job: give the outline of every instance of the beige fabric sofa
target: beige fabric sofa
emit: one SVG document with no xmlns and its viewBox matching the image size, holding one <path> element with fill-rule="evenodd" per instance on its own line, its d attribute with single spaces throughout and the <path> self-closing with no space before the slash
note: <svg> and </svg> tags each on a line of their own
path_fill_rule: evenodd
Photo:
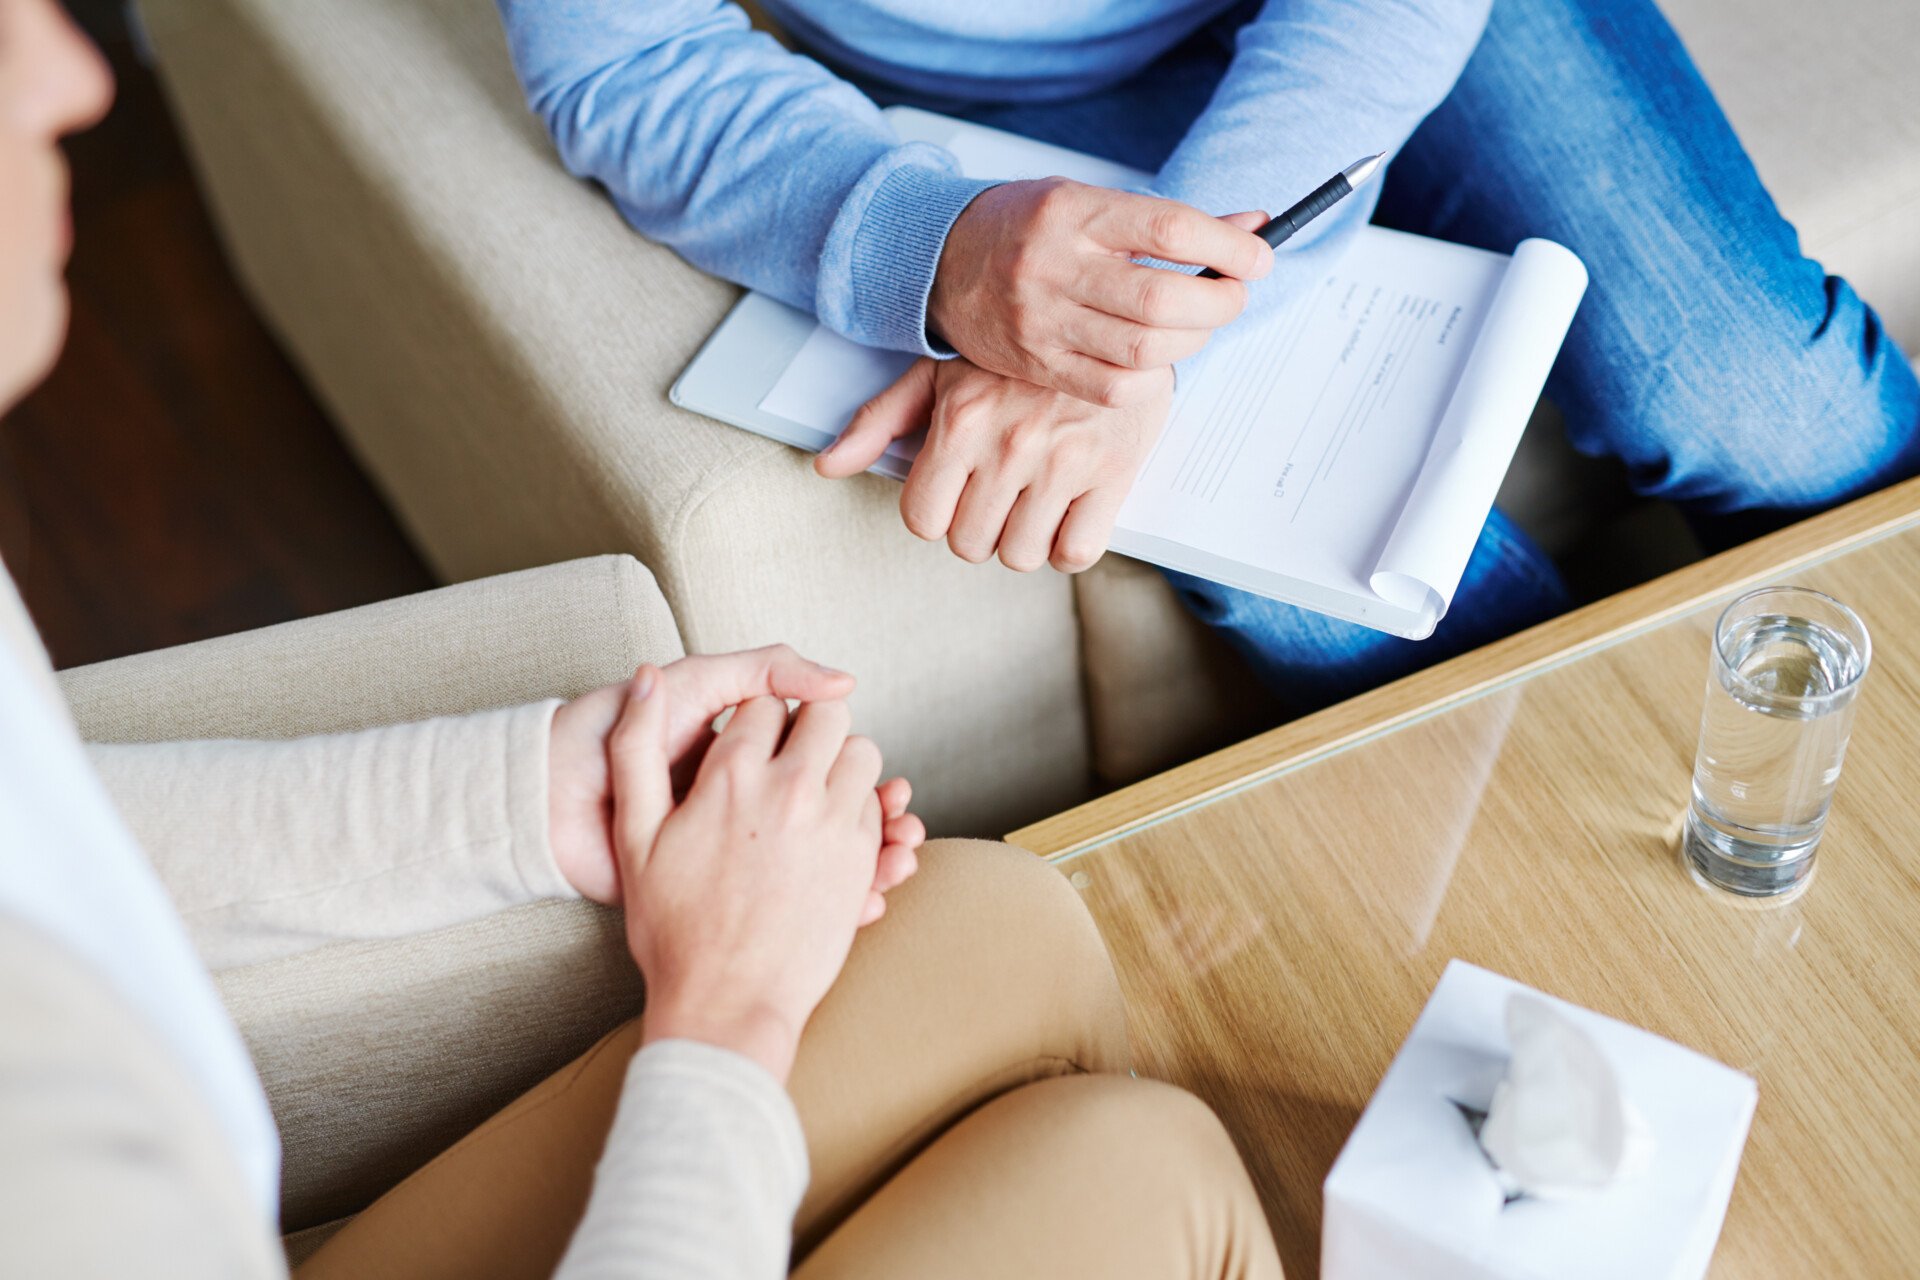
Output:
<svg viewBox="0 0 1920 1280">
<path fill-rule="evenodd" d="M 264 1079 L 285 1148 L 282 1220 L 296 1258 L 335 1220 L 348 1216 L 639 1009 L 641 989 L 613 913 L 583 902 L 538 904 L 418 938 L 344 945 L 218 974 L 219 986 Z M 669 662 L 684 652 L 672 616 L 650 573 L 629 557 L 608 555 L 449 587 L 410 598 L 64 672 L 59 677 L 83 736 L 91 741 L 157 741 L 202 737 L 292 737 L 571 696 L 628 677 L 641 662 Z"/>
<path fill-rule="evenodd" d="M 1113 559 L 1078 579 L 968 565 L 905 534 L 889 481 L 820 482 L 796 452 L 671 408 L 664 393 L 737 294 L 629 231 L 598 192 L 565 176 L 519 96 L 490 3 L 477 0 L 140 0 L 161 72 L 242 278 L 435 569 L 451 581 L 603 551 L 632 552 L 653 567 L 690 648 L 711 651 L 781 639 L 860 675 L 859 715 L 900 766 L 926 781 L 921 800 L 937 830 L 993 834 L 1231 737 L 1267 713 L 1235 662 L 1183 615 L 1157 575 Z M 1920 120 L 1913 108 L 1912 51 L 1920 45 L 1920 7 L 1911 0 L 1842 0 L 1813 19 L 1795 0 L 1669 0 L 1668 8 L 1811 252 L 1852 278 L 1910 350 L 1920 339 Z M 1569 495 L 1524 468 L 1505 496 L 1531 527 L 1562 526 Z"/>
</svg>

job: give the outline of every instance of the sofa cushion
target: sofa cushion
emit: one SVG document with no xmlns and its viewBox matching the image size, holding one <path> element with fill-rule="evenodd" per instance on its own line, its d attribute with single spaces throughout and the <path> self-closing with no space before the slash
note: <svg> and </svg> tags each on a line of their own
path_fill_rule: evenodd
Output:
<svg viewBox="0 0 1920 1280">
<path fill-rule="evenodd" d="M 240 1026 L 267 1089 L 283 1140 L 282 1231 L 296 1232 L 354 1213 L 641 1009 L 643 987 L 626 949 L 619 914 L 581 901 L 534 904 L 450 929 L 388 942 L 351 943 L 215 975 L 223 1000 Z"/>
<path fill-rule="evenodd" d="M 1176 597 L 1158 569 L 1140 562 L 1110 554 L 1076 579 L 1096 761 L 1103 784 L 1124 785 L 1228 744 L 1279 721 L 1279 710 L 1242 661 L 1214 631 L 1197 622 Z"/>
</svg>

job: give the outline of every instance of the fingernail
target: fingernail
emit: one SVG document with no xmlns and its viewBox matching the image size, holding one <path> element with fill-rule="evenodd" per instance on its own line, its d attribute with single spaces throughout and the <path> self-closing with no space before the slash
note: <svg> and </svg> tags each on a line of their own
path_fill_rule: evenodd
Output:
<svg viewBox="0 0 1920 1280">
<path fill-rule="evenodd" d="M 851 678 L 850 673 L 821 664 L 815 663 L 816 667 L 821 674 L 834 678 Z"/>
<path fill-rule="evenodd" d="M 633 696 L 640 699 L 645 699 L 653 691 L 656 681 L 656 671 L 651 667 L 645 667 L 637 675 L 634 683 Z"/>
</svg>

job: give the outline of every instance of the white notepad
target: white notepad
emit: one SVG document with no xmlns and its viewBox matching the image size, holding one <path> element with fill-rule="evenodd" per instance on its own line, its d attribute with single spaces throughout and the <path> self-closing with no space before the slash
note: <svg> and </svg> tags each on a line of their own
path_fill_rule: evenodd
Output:
<svg viewBox="0 0 1920 1280">
<path fill-rule="evenodd" d="M 1444 615 L 1585 287 L 1586 270 L 1570 250 L 1532 238 L 1505 255 L 1368 226 L 1320 281 L 1281 308 L 1261 308 L 1219 332 L 1183 374 L 1168 424 L 1119 516 L 1110 549 L 1408 638 L 1425 638 Z M 857 408 L 904 371 L 912 357 L 854 345 L 785 305 L 751 293 L 735 308 L 672 389 L 673 403 L 816 452 L 835 439 Z M 1141 187 L 1148 176 L 1112 163 L 918 110 L 895 108 L 886 113 L 903 137 L 945 144 L 969 176 L 1011 178 L 1059 175 L 1101 185 Z M 897 443 L 873 470 L 902 479 L 919 447 L 913 438 Z"/>
</svg>

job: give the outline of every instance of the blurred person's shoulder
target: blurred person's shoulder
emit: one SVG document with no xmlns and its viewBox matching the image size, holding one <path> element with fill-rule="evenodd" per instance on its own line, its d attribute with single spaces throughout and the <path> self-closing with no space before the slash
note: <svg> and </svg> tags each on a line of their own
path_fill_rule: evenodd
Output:
<svg viewBox="0 0 1920 1280">
<path fill-rule="evenodd" d="M 13 1275 L 282 1277 L 287 1269 L 278 1243 L 254 1210 L 241 1172 L 227 1149 L 220 1129 L 166 1048 L 105 982 L 68 948 L 16 916 L 0 911 L 0 1160 L 0 1273 Z"/>
</svg>

